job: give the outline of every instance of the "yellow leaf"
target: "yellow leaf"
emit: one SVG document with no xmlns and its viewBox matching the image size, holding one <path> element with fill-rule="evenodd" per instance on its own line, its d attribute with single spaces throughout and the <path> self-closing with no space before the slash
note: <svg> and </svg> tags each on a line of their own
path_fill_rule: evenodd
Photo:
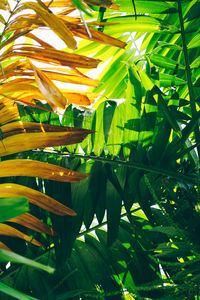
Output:
<svg viewBox="0 0 200 300">
<path fill-rule="evenodd" d="M 85 77 L 73 75 L 67 75 L 67 74 L 50 71 L 43 71 L 50 79 L 59 81 L 63 82 L 67 82 L 77 84 L 86 85 L 90 86 L 97 87 L 99 83 L 99 80 L 92 79 L 88 77 Z"/>
<path fill-rule="evenodd" d="M 33 9 L 46 25 L 52 30 L 65 42 L 68 47 L 72 49 L 76 49 L 77 48 L 77 44 L 75 39 L 74 39 L 72 34 L 71 32 L 64 23 L 64 22 L 55 15 L 52 13 L 47 9 L 45 9 L 38 4 L 36 3 L 31 2 L 27 2 L 23 4 L 23 7 L 26 9 Z"/>
<path fill-rule="evenodd" d="M 93 132 L 93 131 L 85 129 L 57 126 L 37 123 L 27 122 L 19 122 L 13 122 L 2 126 L 1 129 L 3 137 L 2 141 L 0 141 L 0 156 L 10 155 L 11 154 L 30 150 L 40 148 L 50 147 L 57 146 L 74 144 L 79 143 L 89 134 Z"/>
<path fill-rule="evenodd" d="M 77 84 L 86 85 L 90 86 L 97 87 L 99 83 L 99 80 L 92 79 L 86 76 L 84 76 L 79 71 L 79 75 L 77 72 L 71 70 L 60 68 L 51 68 L 45 69 L 47 68 L 42 68 L 41 70 L 44 74 L 48 76 L 49 79 L 63 82 L 67 82 Z M 15 76 L 22 76 L 20 77 L 26 76 L 26 80 L 28 80 L 27 77 L 28 76 L 32 78 L 34 76 L 34 72 L 30 68 L 29 63 L 19 61 L 14 63 L 10 64 L 4 68 L 4 74 L 5 75 L 0 75 L 0 79 L 4 79 L 4 76 L 7 78 Z M 21 82 L 25 81 L 21 78 Z M 16 82 L 13 79 L 12 83 Z M 31 82 L 29 78 L 29 83 Z"/>
<path fill-rule="evenodd" d="M 38 232 L 48 234 L 52 236 L 56 234 L 55 233 L 51 227 L 50 227 L 34 216 L 28 213 L 25 213 L 21 215 L 8 220 L 6 221 L 16 223 L 31 229 Z"/>
<path fill-rule="evenodd" d="M 94 102 L 97 97 L 100 96 L 99 94 L 95 93 L 84 92 L 80 91 L 78 92 L 73 90 L 61 89 L 62 93 L 68 98 L 69 103 L 73 103 L 81 106 L 84 105 L 89 105 Z"/>
<path fill-rule="evenodd" d="M 2 125 L 15 120 L 19 119 L 19 112 L 17 106 L 14 102 L 15 101 L 6 98 L 2 98 L 0 102 L 0 125 Z"/>
<path fill-rule="evenodd" d="M 38 88 L 32 85 L 28 84 L 26 84 L 29 83 L 29 81 L 27 81 L 27 83 L 24 83 L 8 82 L 0 86 L 0 94 L 11 93 L 15 93 L 17 90 L 17 94 L 20 91 L 33 91 L 31 92 L 36 93 L 38 92 Z M 23 79 L 19 80 L 22 81 L 22 80 Z"/>
<path fill-rule="evenodd" d="M 6 22 L 3 16 L 1 14 L 0 17 L 0 22 L 3 24 L 7 23 Z"/>
<path fill-rule="evenodd" d="M 0 184 L 0 189 L 1 197 L 13 197 L 22 196 L 26 197 L 29 202 L 42 208 L 57 215 L 64 216 L 64 215 L 68 215 L 75 216 L 76 214 L 73 210 L 57 201 L 54 199 L 38 191 L 25 186 L 10 183 L 6 183 L 4 184 Z"/>
<path fill-rule="evenodd" d="M 0 1 L 0 9 L 5 10 L 9 9 L 8 8 L 5 2 L 6 1 L 2 1 L 1 3 Z"/>
<path fill-rule="evenodd" d="M 1 173 L 0 171 L 0 177 L 21 176 L 25 176 L 36 177 L 53 180 L 57 181 L 70 182 L 77 182 L 82 179 L 86 178 L 88 175 L 67 169 L 66 169 L 62 167 L 38 161 L 22 159 L 13 159 L 15 160 L 11 160 L 1 161 L 0 164 Z M 18 142 L 22 143 L 24 142 L 20 141 Z"/>
<path fill-rule="evenodd" d="M 4 235 L 8 236 L 17 237 L 25 240 L 32 243 L 33 244 L 37 246 L 43 247 L 43 245 L 39 242 L 31 237 L 12 227 L 6 224 L 0 224 L 0 235 Z"/>
<path fill-rule="evenodd" d="M 65 97 L 52 81 L 47 77 L 48 76 L 36 67 L 31 64 L 31 67 L 32 65 L 34 71 L 35 77 L 38 87 L 40 91 L 45 97 L 49 105 L 55 110 L 57 110 L 58 107 L 64 109 L 68 103 L 67 99 Z"/>
<path fill-rule="evenodd" d="M 125 48 L 127 44 L 126 43 L 101 32 L 98 31 L 90 28 L 91 38 L 91 40 L 97 42 L 112 46 L 118 47 L 121 48 Z M 70 24 L 69 27 L 71 30 L 71 31 L 75 36 L 86 39 L 90 39 L 86 30 L 84 26 Z"/>
<path fill-rule="evenodd" d="M 88 69 L 97 67 L 100 61 L 100 60 L 88 57 L 81 55 L 70 53 L 65 52 L 65 51 L 54 49 L 45 49 L 39 46 L 34 46 L 28 47 L 30 46 L 13 45 L 15 46 L 11 47 L 5 51 L 3 55 L 0 57 L 0 61 L 2 61 L 8 58 L 13 57 L 25 57 L 33 59 L 41 62 L 57 64 L 57 65 L 68 66 L 73 68 L 75 67 L 86 68 Z"/>
</svg>

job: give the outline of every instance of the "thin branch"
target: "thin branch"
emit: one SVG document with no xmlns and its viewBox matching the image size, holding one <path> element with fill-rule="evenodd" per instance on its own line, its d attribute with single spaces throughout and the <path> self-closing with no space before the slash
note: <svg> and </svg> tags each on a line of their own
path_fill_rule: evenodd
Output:
<svg viewBox="0 0 200 300">
<path fill-rule="evenodd" d="M 10 20 L 14 14 L 21 0 L 17 0 L 17 2 L 15 6 L 11 12 L 10 10 L 10 14 L 5 24 L 4 23 L 4 28 L 0 36 L 0 45 L 2 41 L 2 39 L 7 29 L 8 23 L 9 25 Z"/>
<path fill-rule="evenodd" d="M 83 22 L 88 36 L 91 41 L 92 39 L 92 35 L 86 22 L 84 18 L 83 14 L 81 10 L 79 10 L 80 15 Z"/>
</svg>

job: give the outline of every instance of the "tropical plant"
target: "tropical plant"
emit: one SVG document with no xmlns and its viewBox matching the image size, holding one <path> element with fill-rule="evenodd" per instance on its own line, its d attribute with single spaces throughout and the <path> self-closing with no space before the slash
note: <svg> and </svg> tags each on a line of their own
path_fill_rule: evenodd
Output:
<svg viewBox="0 0 200 300">
<path fill-rule="evenodd" d="M 11 154 L 11 160 L 1 160 L 5 167 L 5 176 L 22 176 L 2 180 L 2 194 L 9 185 L 16 194 L 3 194 L 3 197 L 24 196 L 29 200 L 27 189 L 33 189 L 44 193 L 43 197 L 49 197 L 73 209 L 77 215 L 58 217 L 35 206 L 29 205 L 32 215 L 50 225 L 57 234 L 49 237 L 44 230 L 42 235 L 34 235 L 30 229 L 25 229 L 37 241 L 47 246 L 45 250 L 18 240 L 13 246 L 13 239 L 7 239 L 5 243 L 18 253 L 29 257 L 40 263 L 56 267 L 56 271 L 52 276 L 27 266 L 13 267 L 3 271 L 2 283 L 39 299 L 198 299 L 199 295 L 199 198 L 199 153 L 200 149 L 199 128 L 199 1 L 164 1 L 116 0 L 114 4 L 110 1 L 60 1 L 56 0 L 45 4 L 39 1 L 32 6 L 38 17 L 30 15 L 21 15 L 5 25 L 4 47 L 22 35 L 28 35 L 28 39 L 35 39 L 42 46 L 17 45 L 17 41 L 2 54 L 2 97 L 9 96 L 3 100 L 15 101 L 23 126 L 15 124 L 16 116 L 5 121 L 11 128 L 13 142 L 9 143 L 3 129 L 2 153 Z M 74 50 L 76 44 L 70 34 L 89 39 L 80 41 L 78 49 L 72 52 L 68 49 L 62 50 L 62 57 L 50 46 L 34 37 L 30 31 L 35 28 L 48 26 L 60 36 L 67 39 L 67 46 Z M 41 169 L 32 168 L 33 164 L 41 165 L 47 162 L 71 170 L 82 179 L 78 183 L 53 181 L 41 176 Z M 51 80 L 63 80 L 67 82 L 82 83 L 90 82 L 91 89 L 82 93 L 57 89 Z M 109 60 L 99 78 L 100 82 L 88 79 L 81 68 L 91 62 L 87 67 L 94 67 L 100 60 Z M 60 65 L 56 70 L 37 67 L 32 61 L 11 61 L 17 56 Z M 70 104 L 70 98 L 77 105 L 85 106 L 93 101 L 95 96 L 99 98 L 94 105 L 94 113 Z M 51 17 L 50 6 L 62 6 L 68 2 L 69 8 Z M 75 4 L 81 11 L 82 20 L 66 15 L 74 9 Z M 22 167 L 25 161 L 31 168 L 10 168 L 16 160 Z M 72 141 L 68 144 L 61 133 L 66 133 L 68 125 L 68 131 Z M 71 69 L 67 76 L 60 67 L 67 64 Z M 60 21 L 65 22 L 70 32 L 62 31 Z M 67 105 L 62 118 L 58 118 L 59 107 L 63 109 Z M 27 148 L 23 148 L 20 141 L 27 139 Z M 25 219 L 17 227 L 24 231 Z M 55 148 L 33 151 L 34 148 L 51 147 Z M 22 88 L 17 95 L 11 87 Z M 45 133 L 45 140 L 38 139 L 36 144 L 34 137 L 42 137 Z M 25 2 L 21 8 L 30 8 L 30 4 Z M 125 47 L 126 42 L 128 47 L 124 50 L 109 46 Z M 88 13 L 88 8 L 94 9 L 92 15 Z M 22 193 L 18 184 L 25 186 Z M 24 299 L 15 293 L 14 298 Z M 48 104 L 37 101 L 44 99 Z M 108 45 L 98 44 L 100 40 Z M 36 177 L 23 177 L 31 174 Z M 5 84 L 6 75 L 9 79 Z M 2 291 L 6 292 L 3 284 Z"/>
</svg>

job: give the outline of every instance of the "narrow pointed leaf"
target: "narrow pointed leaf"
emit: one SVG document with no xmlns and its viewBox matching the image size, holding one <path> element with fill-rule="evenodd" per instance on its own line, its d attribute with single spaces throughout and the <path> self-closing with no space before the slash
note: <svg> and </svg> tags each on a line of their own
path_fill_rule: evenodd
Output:
<svg viewBox="0 0 200 300">
<path fill-rule="evenodd" d="M 43 247 L 43 245 L 39 242 L 31 237 L 12 227 L 6 224 L 0 224 L 0 235 L 3 235 L 15 237 L 23 239 L 28 242 L 30 242 L 35 245 L 38 246 Z"/>
<path fill-rule="evenodd" d="M 33 68 L 35 76 L 36 81 L 40 91 L 45 97 L 47 101 L 52 107 L 53 109 L 57 109 L 59 107 L 63 109 L 65 108 L 68 103 L 67 99 L 65 97 L 52 81 L 48 78 L 48 76 L 36 67 L 31 64 Z"/>
<path fill-rule="evenodd" d="M 170 69 L 174 70 L 176 68 L 181 69 L 185 69 L 185 67 L 174 60 L 167 57 L 162 56 L 158 54 L 154 54 L 150 55 L 150 58 L 151 62 L 158 66 L 163 68 Z"/>
<path fill-rule="evenodd" d="M 55 214 L 63 216 L 66 215 L 70 215 L 75 216 L 76 214 L 74 211 L 61 203 L 50 197 L 38 191 L 25 186 L 20 185 L 11 183 L 7 183 L 3 184 L 0 184 L 0 192 L 2 196 L 9 197 L 17 197 L 20 195 L 26 197 L 30 203 L 34 204 L 42 208 Z"/>
<path fill-rule="evenodd" d="M 60 166 L 53 165 L 51 164 L 38 161 L 22 159 L 15 159 L 13 160 L 1 161 L 0 164 L 1 174 L 0 172 L 0 177 L 20 176 L 24 176 L 37 177 L 58 181 L 69 182 L 76 182 L 87 177 L 88 175 L 80 173 L 60 167 Z"/>
<path fill-rule="evenodd" d="M 90 133 L 93 131 L 80 128 L 75 128 L 56 126 L 38 123 L 24 122 L 13 122 L 2 126 L 1 129 L 3 136 L 3 140 L 0 144 L 0 156 L 4 156 L 10 154 L 21 152 L 34 149 L 56 146 L 75 144 L 80 142 Z"/>
<path fill-rule="evenodd" d="M 76 41 L 73 37 L 72 33 L 71 32 L 67 27 L 57 16 L 52 13 L 49 12 L 48 9 L 45 9 L 38 4 L 36 3 L 31 2 L 27 2 L 23 4 L 23 7 L 26 9 L 33 9 L 48 27 L 49 27 L 66 43 L 68 47 L 72 49 L 76 49 L 77 45 Z"/>
<path fill-rule="evenodd" d="M 46 224 L 40 221 L 39 219 L 32 215 L 28 213 L 26 213 L 17 217 L 9 219 L 8 222 L 11 222 L 16 223 L 29 228 L 38 232 L 48 234 L 54 236 L 52 235 L 56 235 L 55 234 L 52 228 L 50 227 Z"/>
<path fill-rule="evenodd" d="M 0 249 L 0 261 L 6 262 L 10 261 L 14 263 L 24 264 L 29 266 L 32 267 L 37 268 L 35 269 L 43 270 L 51 274 L 54 273 L 55 269 L 49 266 L 46 266 L 33 260 L 27 258 L 12 252 L 4 250 L 5 249 Z"/>
<path fill-rule="evenodd" d="M 99 65 L 100 60 L 88 57 L 81 55 L 70 53 L 60 50 L 48 48 L 49 49 L 44 49 L 43 47 L 37 46 L 28 46 L 14 45 L 13 47 L 4 52 L 4 54 L 0 57 L 0 61 L 2 61 L 8 58 L 13 57 L 25 57 L 33 59 L 41 62 L 57 64 L 58 65 L 73 67 L 88 68 L 95 68 Z"/>
</svg>

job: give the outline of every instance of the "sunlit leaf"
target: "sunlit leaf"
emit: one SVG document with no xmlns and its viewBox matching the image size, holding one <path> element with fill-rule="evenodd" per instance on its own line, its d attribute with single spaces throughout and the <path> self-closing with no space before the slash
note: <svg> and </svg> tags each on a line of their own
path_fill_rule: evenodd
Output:
<svg viewBox="0 0 200 300">
<path fill-rule="evenodd" d="M 11 160 L 1 161 L 0 163 L 0 167 L 2 171 L 0 175 L 0 177 L 21 176 L 25 176 L 38 177 L 57 181 L 70 182 L 76 182 L 87 177 L 88 175 L 80 173 L 57 166 L 51 164 L 38 161 L 22 159 L 14 159 L 16 160 Z"/>
<path fill-rule="evenodd" d="M 77 45 L 75 40 L 71 32 L 63 22 L 52 13 L 49 12 L 48 9 L 45 9 L 38 4 L 37 3 L 29 2 L 25 2 L 22 7 L 25 9 L 33 9 L 43 21 L 46 25 L 50 27 L 68 46 L 69 48 L 76 49 Z"/>
</svg>

